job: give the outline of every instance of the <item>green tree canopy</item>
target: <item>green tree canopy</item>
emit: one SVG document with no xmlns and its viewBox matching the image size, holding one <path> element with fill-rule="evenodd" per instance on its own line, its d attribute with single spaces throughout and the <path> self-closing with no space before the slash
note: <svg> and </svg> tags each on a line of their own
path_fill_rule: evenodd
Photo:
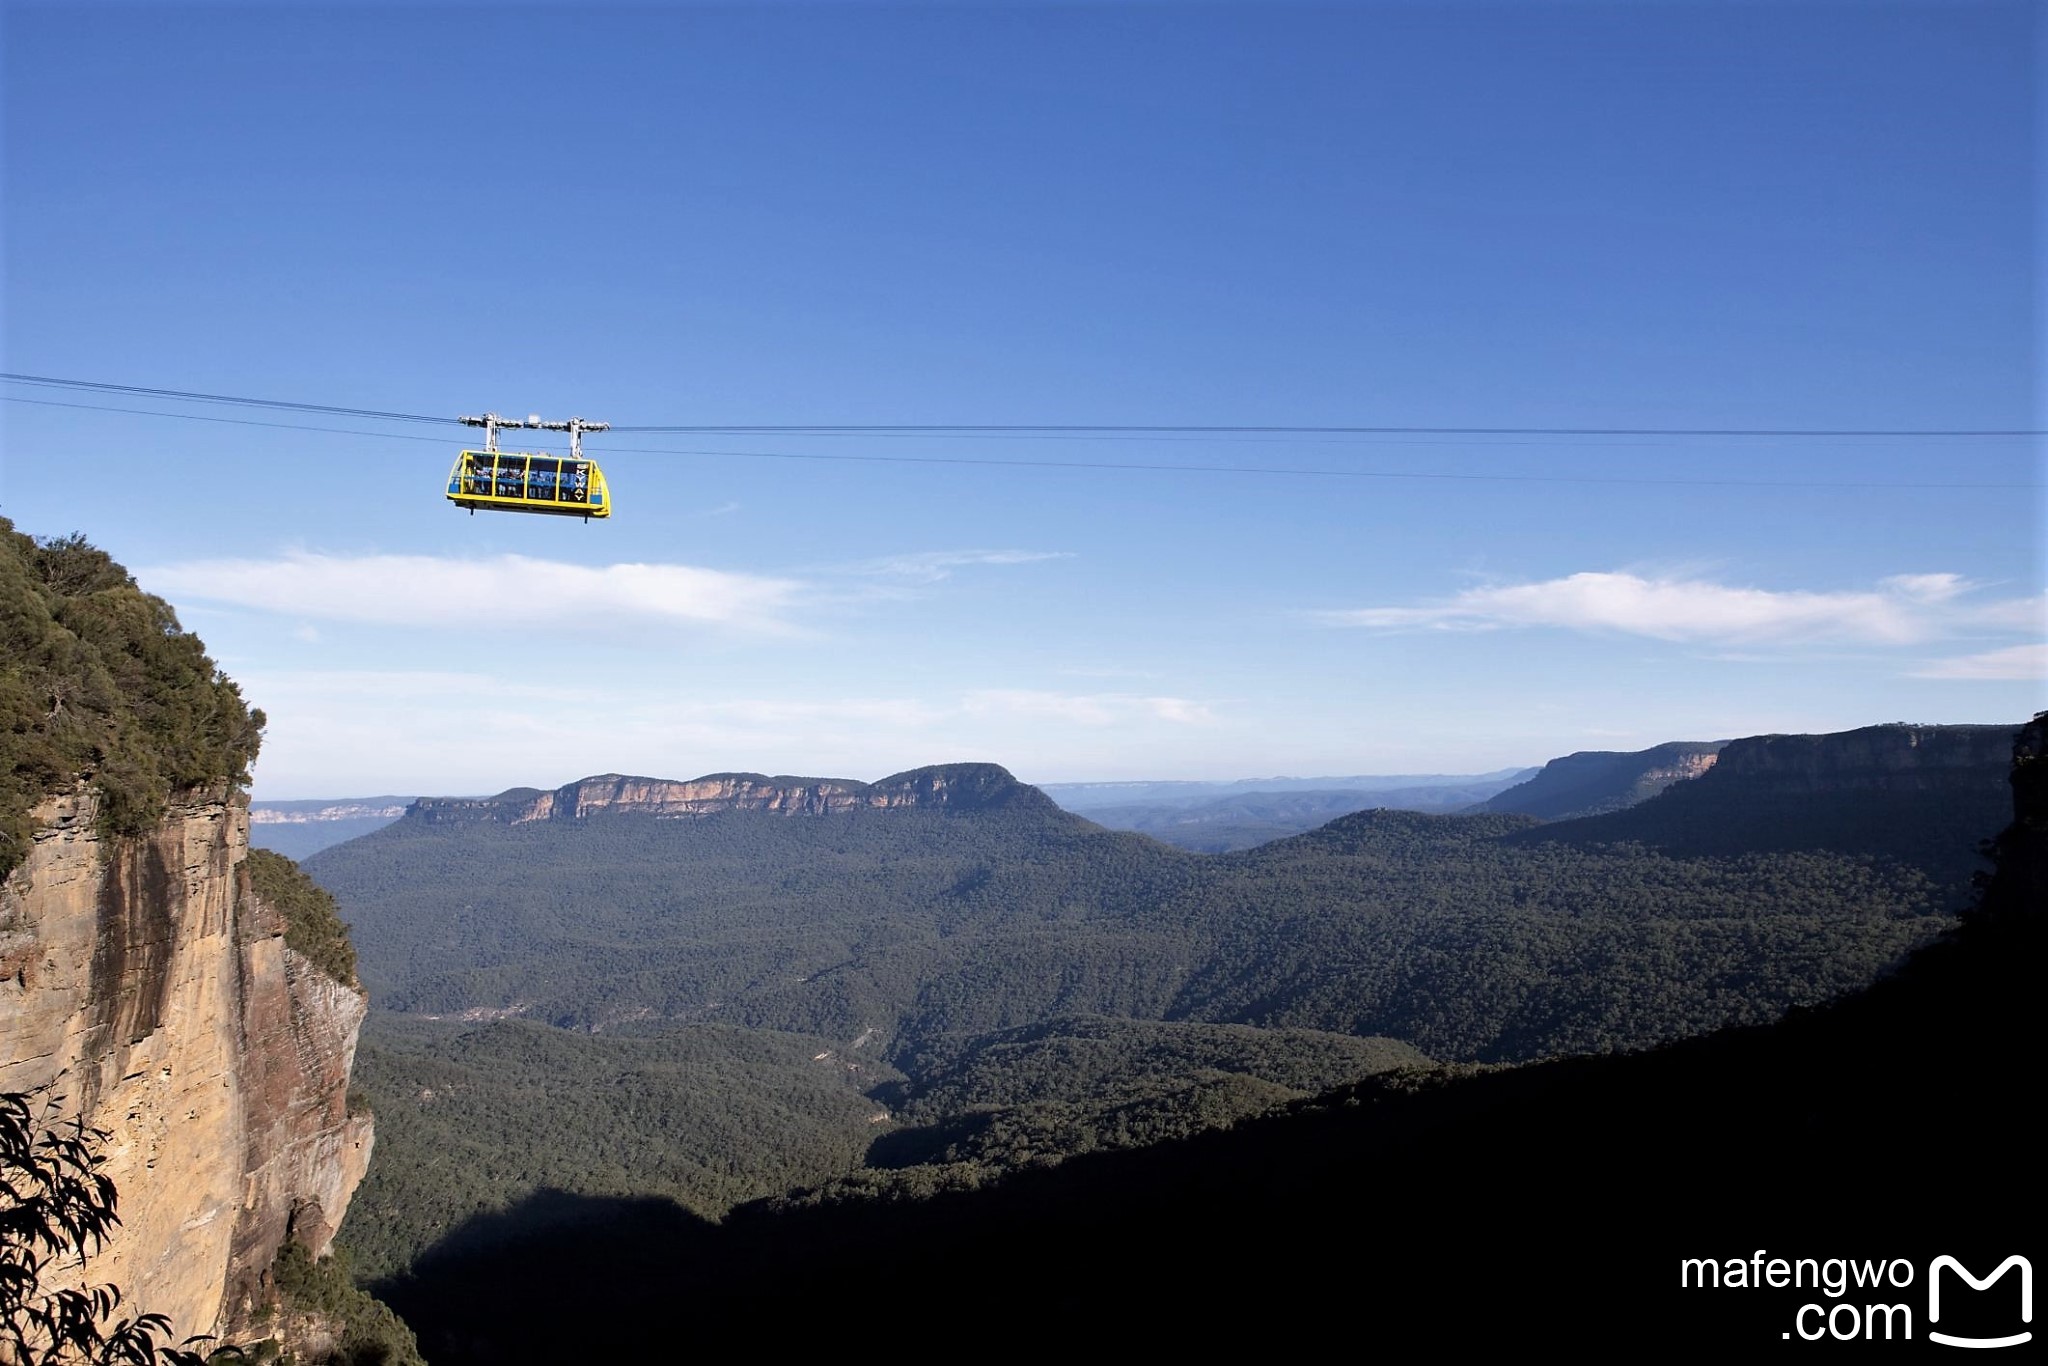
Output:
<svg viewBox="0 0 2048 1366">
<path fill-rule="evenodd" d="M 85 778 L 100 798 L 103 829 L 134 834 L 156 822 L 175 790 L 212 783 L 244 783 L 257 752 L 265 717 L 246 706 L 236 685 L 220 672 L 197 637 L 182 630 L 169 603 L 140 590 L 128 572 L 78 534 L 38 540 L 17 532 L 11 521 L 0 517 L 0 876 L 25 858 L 32 831 L 28 814 L 38 799 Z"/>
</svg>

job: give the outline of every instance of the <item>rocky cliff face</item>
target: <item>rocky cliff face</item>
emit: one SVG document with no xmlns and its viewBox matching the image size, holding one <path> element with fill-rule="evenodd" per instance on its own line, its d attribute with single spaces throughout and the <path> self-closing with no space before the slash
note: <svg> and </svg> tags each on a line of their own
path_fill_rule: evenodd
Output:
<svg viewBox="0 0 2048 1366">
<path fill-rule="evenodd" d="M 2003 827 L 2010 804 L 2006 786 L 2017 726 L 1927 726 L 1890 725 L 1822 735 L 1768 735 L 1729 741 L 1708 771 L 1628 808 L 1545 826 L 1516 838 L 1593 844 L 1641 843 L 1681 858 L 1735 856 L 1763 851 L 1829 850 L 1917 868 L 1933 882 L 1941 909 L 1959 911 L 1974 898 L 1973 876 L 1983 869 L 1978 847 Z"/>
<path fill-rule="evenodd" d="M 1617 810 L 1648 800 L 1676 783 L 1699 776 L 1715 766 L 1722 742 L 1672 742 L 1639 752 L 1581 752 L 1553 760 L 1528 781 L 1500 793 L 1474 809 L 1535 815 L 1547 819 L 1563 819 Z"/>
<path fill-rule="evenodd" d="M 370 1158 L 372 1120 L 347 1111 L 347 1085 L 366 999 L 285 946 L 283 918 L 253 895 L 242 865 L 247 849 L 247 808 L 224 790 L 184 792 L 154 830 L 140 837 L 105 840 L 94 830 L 95 799 L 82 790 L 40 804 L 30 856 L 0 885 L 0 1090 L 19 1091 L 49 1084 L 67 1100 L 63 1111 L 111 1134 L 106 1171 L 120 1192 L 121 1227 L 91 1269 L 91 1281 L 118 1284 L 131 1304 L 170 1316 L 176 1336 L 222 1332 L 253 1305 L 263 1276 L 287 1234 L 323 1253 Z"/>
<path fill-rule="evenodd" d="M 1941 726 L 1883 725 L 1824 735 L 1767 735 L 1732 741 L 1720 752 L 1716 783 L 1741 785 L 1745 790 L 1789 795 L 1821 791 L 1935 792 L 1949 790 L 2004 794 L 2018 725 L 2006 726 Z"/>
<path fill-rule="evenodd" d="M 993 764 L 955 764 L 908 771 L 875 782 L 737 773 L 715 774 L 684 781 L 607 774 L 583 779 L 552 791 L 518 789 L 481 799 L 424 798 L 414 803 L 406 818 L 423 823 L 516 822 L 580 820 L 599 813 L 634 813 L 666 818 L 698 817 L 733 811 L 761 811 L 789 815 L 822 815 L 867 810 L 914 809 L 962 811 L 1035 804 L 1054 809 L 1050 799 Z"/>
</svg>

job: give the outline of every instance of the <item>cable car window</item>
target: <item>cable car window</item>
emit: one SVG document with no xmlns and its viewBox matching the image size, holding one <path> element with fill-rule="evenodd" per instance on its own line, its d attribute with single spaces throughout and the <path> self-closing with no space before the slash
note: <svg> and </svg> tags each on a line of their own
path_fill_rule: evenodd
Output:
<svg viewBox="0 0 2048 1366">
<path fill-rule="evenodd" d="M 527 476 L 526 498 L 554 502 L 560 462 L 554 459 L 534 458 L 529 461 Z"/>
</svg>

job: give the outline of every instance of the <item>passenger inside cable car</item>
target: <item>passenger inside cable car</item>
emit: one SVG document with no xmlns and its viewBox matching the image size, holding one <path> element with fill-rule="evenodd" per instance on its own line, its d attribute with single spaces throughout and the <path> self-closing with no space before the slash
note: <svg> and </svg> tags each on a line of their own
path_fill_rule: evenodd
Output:
<svg viewBox="0 0 2048 1366">
<path fill-rule="evenodd" d="M 556 501 L 556 490 L 559 462 L 554 459 L 534 457 L 528 460 L 525 498 L 536 501 Z"/>
</svg>

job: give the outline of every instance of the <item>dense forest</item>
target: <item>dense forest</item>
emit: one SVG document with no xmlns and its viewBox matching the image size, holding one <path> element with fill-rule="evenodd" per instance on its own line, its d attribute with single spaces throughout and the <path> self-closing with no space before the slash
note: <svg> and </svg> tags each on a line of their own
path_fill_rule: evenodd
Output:
<svg viewBox="0 0 2048 1366">
<path fill-rule="evenodd" d="M 245 864 L 254 894 L 282 916 L 285 922 L 287 946 L 308 958 L 329 976 L 346 985 L 357 985 L 355 950 L 331 894 L 312 881 L 292 860 L 272 850 L 251 848 Z"/>
<path fill-rule="evenodd" d="M 181 630 L 169 604 L 140 590 L 125 570 L 79 535 L 33 540 L 0 516 L 0 876 L 13 868 L 26 853 L 30 810 L 39 798 L 85 780 L 97 796 L 103 829 L 134 834 L 155 822 L 173 792 L 191 786 L 246 781 L 260 742 L 264 714 L 247 708 L 235 684 L 219 672 L 198 638 Z"/>
<path fill-rule="evenodd" d="M 714 1226 L 663 1200 L 586 1199 L 551 1190 L 478 1220 L 385 1289 L 418 1325 L 435 1366 L 551 1360 L 553 1348 L 516 1327 L 521 1306 L 541 1301 L 580 1326 L 579 1351 L 631 1350 L 653 1330 L 613 1306 L 685 1304 L 694 1323 L 775 1324 L 778 1343 L 840 1344 L 880 1330 L 866 1312 L 869 1286 L 913 1295 L 918 1338 L 971 1340 L 997 1326 L 1012 1349 L 1117 1348 L 1231 1350 L 1295 1343 L 1308 1324 L 1382 1340 L 1491 1344 L 1540 1338 L 1635 1354 L 1732 1359 L 1790 1340 L 1803 1301 L 1839 1302 L 1812 1288 L 1683 1289 L 1681 1258 L 1884 1257 L 1924 1270 L 1942 1253 L 1984 1272 L 2012 1253 L 2041 1257 L 2039 1186 L 2029 1178 L 2043 907 L 2048 905 L 2048 719 L 2031 730 L 2015 780 L 2021 815 L 1998 841 L 2000 865 L 1977 910 L 1878 985 L 1771 1025 L 1729 1030 L 1645 1052 L 1464 1072 L 1397 1071 L 1186 1139 L 1018 1169 L 969 1189 L 839 1186 L 742 1208 Z M 1942 1329 L 1987 1335 L 2020 1320 L 2009 1283 L 2005 1293 L 1942 1301 Z M 1925 1285 L 1879 1295 L 1926 1309 Z"/>
<path fill-rule="evenodd" d="M 1250 1115 L 1392 1068 L 1427 1065 L 1423 1055 L 1395 1041 L 1255 1028 L 1076 1018 L 988 1036 L 939 1039 L 909 1064 L 915 1082 L 868 1046 L 720 1024 L 665 1024 L 636 1036 L 579 1033 L 513 1019 L 479 1025 L 373 1015 L 358 1055 L 356 1079 L 378 1115 L 378 1156 L 352 1207 L 341 1238 L 359 1271 L 393 1273 L 479 1215 L 507 1209 L 538 1188 L 596 1197 L 654 1196 L 710 1220 L 740 1204 L 805 1187 L 923 1190 L 972 1186 L 1010 1168 L 1224 1127 Z"/>
<path fill-rule="evenodd" d="M 1966 889 L 1975 846 L 1996 823 L 1981 802 L 1849 792 L 1814 797 L 1773 825 L 1762 850 L 1728 839 L 1702 851 L 1520 817 L 1358 812 L 1308 835 L 1206 859 L 1038 806 L 984 814 L 876 810 L 802 820 L 745 811 L 681 821 L 611 814 L 571 823 L 432 825 L 408 819 L 308 860 L 355 922 L 364 978 L 381 1006 L 416 1014 L 506 1011 L 564 1027 L 617 1030 L 639 1020 L 715 1020 L 843 1040 L 876 1029 L 887 1053 L 935 1033 L 984 1033 L 1077 1013 L 1313 1029 L 1401 1038 L 1438 1058 L 1495 1061 L 1634 1047 L 1734 1023 L 1760 1022 L 1859 985 L 1937 931 Z M 1827 827 L 1899 819 L 1915 826 L 1899 857 L 1829 846 Z"/>
<path fill-rule="evenodd" d="M 572 821 L 401 821 L 310 861 L 356 921 L 365 978 L 381 1006 L 366 1031 L 357 1075 L 380 1116 L 380 1158 L 341 1235 L 364 1270 L 395 1272 L 440 1240 L 511 1240 L 584 1199 L 656 1198 L 705 1221 L 767 1196 L 824 1204 L 969 1191 L 1016 1171 L 1221 1130 L 1371 1076 L 1411 1077 L 1433 1057 L 1473 1070 L 1549 1056 L 1622 1050 L 1774 1018 L 1863 986 L 1948 925 L 2003 802 L 1995 772 L 1979 792 L 1814 792 L 1775 807 L 1741 791 L 1659 816 L 1676 792 L 1611 817 L 1546 824 L 1521 815 L 1440 816 L 1374 809 L 1238 855 L 1200 857 L 1024 800 L 989 811 L 886 810 L 799 818 L 745 811 L 681 820 L 607 813 Z"/>
</svg>

